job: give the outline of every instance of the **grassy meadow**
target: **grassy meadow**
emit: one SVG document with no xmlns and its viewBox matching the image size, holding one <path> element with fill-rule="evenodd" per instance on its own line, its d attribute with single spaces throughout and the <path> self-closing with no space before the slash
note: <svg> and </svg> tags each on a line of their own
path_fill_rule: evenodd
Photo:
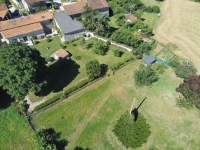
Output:
<svg viewBox="0 0 200 150">
<path fill-rule="evenodd" d="M 99 80 L 95 85 L 91 85 L 83 90 L 56 105 L 33 117 L 33 123 L 36 129 L 52 127 L 57 131 L 61 132 L 61 136 L 69 141 L 69 145 L 65 149 L 72 149 L 77 146 L 84 148 L 95 149 L 106 149 L 108 150 L 117 149 L 121 150 L 126 149 L 118 140 L 112 131 L 113 127 L 122 114 L 130 109 L 131 104 L 134 97 L 136 98 L 135 106 L 137 108 L 146 95 L 147 98 L 139 109 L 139 112 L 143 114 L 147 120 L 147 122 L 151 127 L 151 135 L 147 143 L 138 149 L 148 149 L 153 146 L 159 149 L 199 149 L 199 142 L 200 138 L 196 131 L 200 131 L 199 122 L 200 113 L 195 109 L 189 110 L 181 109 L 176 106 L 176 102 L 175 98 L 179 95 L 174 89 L 183 81 L 181 79 L 176 77 L 172 69 L 166 69 L 165 73 L 159 75 L 159 80 L 150 87 L 146 87 L 138 89 L 134 86 L 133 76 L 134 72 L 141 63 L 141 61 L 137 60 L 116 71 L 115 75 Z"/>
<path fill-rule="evenodd" d="M 0 126 L 0 131 L 1 135 L 0 142 L 0 150 L 40 150 L 40 148 L 37 143 L 36 139 L 34 139 L 32 130 L 31 129 L 27 122 L 26 118 L 24 116 L 20 116 L 16 111 L 13 105 L 7 108 L 0 110 L 0 119 L 1 117 Z"/>
</svg>

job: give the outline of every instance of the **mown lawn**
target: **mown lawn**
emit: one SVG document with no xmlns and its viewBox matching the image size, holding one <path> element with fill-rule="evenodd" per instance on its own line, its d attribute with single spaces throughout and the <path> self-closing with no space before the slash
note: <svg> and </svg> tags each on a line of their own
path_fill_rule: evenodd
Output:
<svg viewBox="0 0 200 150">
<path fill-rule="evenodd" d="M 55 36 L 57 37 L 52 37 L 52 41 L 51 42 L 47 42 L 47 41 L 46 39 L 39 41 L 41 42 L 36 45 L 30 46 L 33 48 L 35 48 L 40 51 L 42 57 L 47 58 L 45 57 L 50 57 L 54 52 L 60 49 L 60 47 L 61 41 L 59 36 Z M 47 47 L 50 47 L 48 50 Z"/>
<path fill-rule="evenodd" d="M 40 147 L 38 146 L 37 142 L 34 138 L 33 133 L 28 125 L 26 118 L 23 116 L 21 116 L 16 112 L 14 107 L 12 106 L 8 107 L 8 108 L 0 110 L 0 119 L 1 117 L 0 126 L 0 132 L 1 136 L 0 141 L 0 150 L 40 150 Z"/>
<path fill-rule="evenodd" d="M 113 17 L 110 17 L 109 25 L 114 28 L 119 28 L 119 27 L 116 22 L 117 19 L 116 16 L 111 16 Z"/>
<path fill-rule="evenodd" d="M 152 13 L 144 12 L 142 16 L 143 19 L 145 19 L 143 22 L 148 25 L 152 28 L 154 28 L 152 29 L 156 28 L 160 19 L 160 18 L 157 13 Z"/>
<path fill-rule="evenodd" d="M 200 138 L 198 135 L 200 120 L 199 121 L 200 112 L 194 108 L 195 109 L 189 110 L 181 109 L 176 106 L 176 98 L 179 94 L 175 91 L 176 87 L 183 81 L 181 79 L 176 77 L 172 69 L 166 69 L 165 73 L 159 75 L 159 80 L 150 87 L 146 87 L 138 89 L 134 86 L 133 73 L 142 62 L 138 60 L 131 63 L 119 70 L 115 72 L 116 73 L 99 81 L 95 84 L 72 96 L 40 114 L 36 115 L 33 119 L 33 123 L 37 129 L 47 127 L 52 127 L 61 132 L 63 138 L 69 139 L 69 144 L 65 149 L 72 149 L 76 146 L 93 149 L 118 149 L 122 150 L 126 148 L 118 141 L 117 137 L 113 134 L 112 130 L 117 121 L 124 112 L 129 111 L 133 99 L 135 96 L 136 100 L 134 107 L 138 107 L 140 103 L 146 95 L 147 98 L 139 109 L 139 112 L 143 114 L 147 120 L 147 122 L 151 127 L 151 135 L 148 140 L 149 141 L 140 148 L 143 149 L 148 149 L 153 146 L 159 149 L 198 149 L 200 146 L 199 142 Z"/>
<path fill-rule="evenodd" d="M 49 95 L 50 93 L 54 93 L 59 92 L 63 90 L 63 88 L 70 88 L 71 86 L 75 86 L 77 83 L 86 78 L 87 78 L 87 75 L 85 67 L 86 63 L 90 61 L 95 59 L 99 61 L 101 65 L 102 64 L 105 64 L 109 66 L 119 62 L 124 62 L 125 59 L 130 57 L 133 56 L 132 53 L 122 49 L 120 49 L 123 53 L 121 57 L 115 57 L 112 50 L 116 48 L 116 46 L 111 45 L 106 55 L 102 56 L 100 55 L 94 54 L 92 48 L 88 50 L 84 48 L 86 46 L 80 46 L 80 40 L 77 40 L 64 45 L 66 45 L 66 50 L 70 53 L 70 57 L 71 59 L 69 64 L 66 70 L 62 69 L 62 70 L 57 69 L 56 64 L 57 63 L 50 65 L 51 71 L 54 75 L 52 78 L 52 86 L 49 86 L 48 91 L 46 95 L 42 94 L 45 96 Z M 42 49 L 41 45 L 35 45 L 40 47 L 35 47 L 41 52 L 42 56 L 49 55 L 53 53 L 53 50 L 50 54 L 47 49 Z M 35 102 L 45 97 L 43 97 L 35 96 L 32 92 L 31 94 L 30 92 L 29 97 L 32 102 Z M 86 43 L 94 43 L 97 41 L 93 39 L 88 39 L 90 40 L 86 40 Z M 46 42 L 48 41 L 43 41 L 40 43 L 45 48 L 48 43 Z M 79 60 L 75 59 L 78 55 L 82 58 Z M 55 40 L 59 37 L 54 37 L 52 42 L 57 41 Z M 58 49 L 54 48 L 54 52 L 58 50 Z M 45 54 L 46 50 L 49 53 Z M 49 45 L 51 50 L 52 47 Z M 58 42 L 57 44 L 59 46 L 60 46 Z M 52 43 L 55 44 L 57 43 Z"/>
</svg>

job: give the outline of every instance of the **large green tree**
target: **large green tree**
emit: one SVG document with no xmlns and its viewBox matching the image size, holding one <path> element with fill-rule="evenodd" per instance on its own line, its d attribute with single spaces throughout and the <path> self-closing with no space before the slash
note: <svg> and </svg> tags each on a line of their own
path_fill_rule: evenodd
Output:
<svg viewBox="0 0 200 150">
<path fill-rule="evenodd" d="M 5 44 L 0 47 L 0 86 L 7 90 L 8 94 L 12 96 L 14 98 L 20 100 L 24 98 L 30 91 L 35 93 L 40 91 L 42 87 L 46 84 L 45 77 L 45 73 L 47 69 L 47 68 L 45 64 L 45 59 L 40 56 L 40 52 L 25 45 L 16 41 L 12 41 L 9 45 Z"/>
<path fill-rule="evenodd" d="M 101 67 L 98 61 L 96 60 L 91 60 L 93 61 L 88 61 L 90 62 L 86 63 L 86 69 L 87 73 L 90 78 L 96 78 L 100 76 L 101 74 L 101 70 L 102 72 Z"/>
<path fill-rule="evenodd" d="M 141 65 L 139 69 L 135 71 L 134 76 L 134 81 L 136 86 L 141 87 L 146 86 L 150 86 L 152 83 L 157 81 L 158 80 L 158 76 L 155 71 L 150 67 L 152 66 L 148 66 L 146 67 L 142 65 Z"/>
</svg>

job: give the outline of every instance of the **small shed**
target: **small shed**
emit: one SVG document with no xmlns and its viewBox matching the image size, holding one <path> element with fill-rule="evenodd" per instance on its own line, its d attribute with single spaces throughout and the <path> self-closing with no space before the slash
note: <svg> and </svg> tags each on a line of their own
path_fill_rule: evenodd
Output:
<svg viewBox="0 0 200 150">
<path fill-rule="evenodd" d="M 143 64 L 145 65 L 149 65 L 153 64 L 156 60 L 156 58 L 150 55 L 148 56 L 143 60 Z"/>
<path fill-rule="evenodd" d="M 64 58 L 69 59 L 69 53 L 63 49 L 61 49 L 57 51 L 53 54 L 50 56 L 57 60 L 62 59 L 66 59 Z"/>
</svg>

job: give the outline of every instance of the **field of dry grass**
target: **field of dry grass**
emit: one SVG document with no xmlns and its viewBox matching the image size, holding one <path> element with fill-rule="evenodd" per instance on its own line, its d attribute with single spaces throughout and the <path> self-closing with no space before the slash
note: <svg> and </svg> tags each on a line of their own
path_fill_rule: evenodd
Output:
<svg viewBox="0 0 200 150">
<path fill-rule="evenodd" d="M 158 26 L 155 30 L 154 32 L 155 34 L 155 38 L 160 42 L 167 45 L 174 45 L 174 49 L 173 49 L 175 53 L 189 60 L 190 60 L 194 63 L 198 70 L 199 73 L 200 71 L 200 34 L 200 3 L 194 2 L 187 0 L 165 0 L 162 5 L 161 10 L 161 15 L 162 13 L 161 20 Z"/>
</svg>

